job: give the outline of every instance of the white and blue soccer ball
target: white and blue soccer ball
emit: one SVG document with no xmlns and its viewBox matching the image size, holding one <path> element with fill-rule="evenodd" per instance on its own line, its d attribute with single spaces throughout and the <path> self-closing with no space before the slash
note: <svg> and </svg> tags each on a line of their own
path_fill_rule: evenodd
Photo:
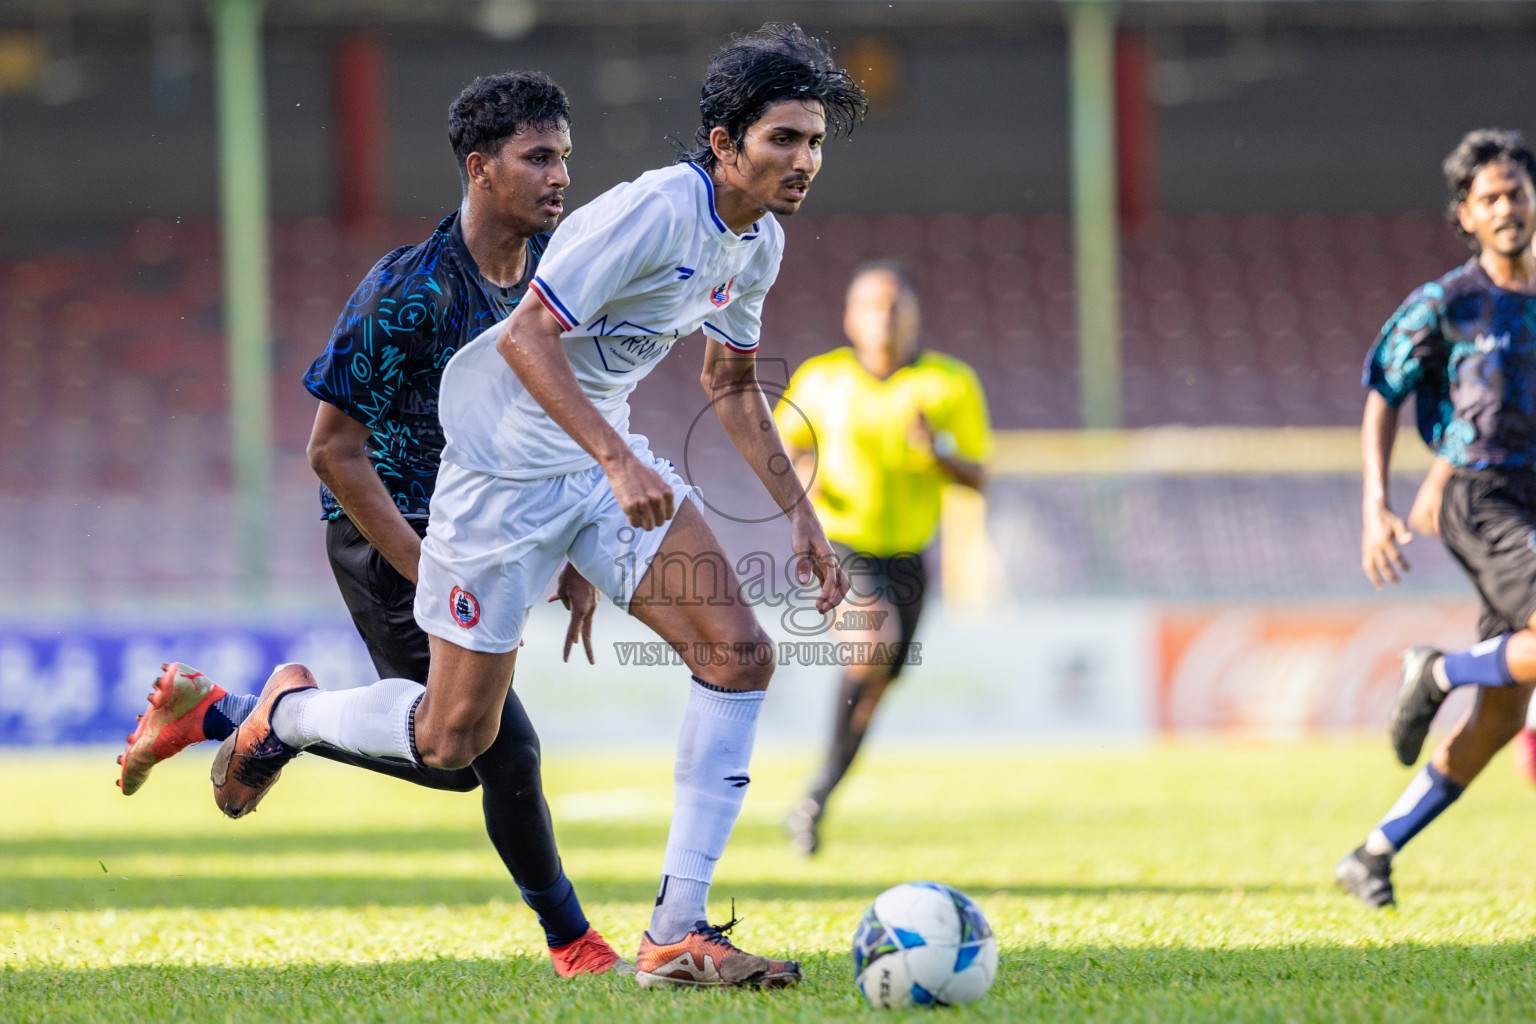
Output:
<svg viewBox="0 0 1536 1024">
<path fill-rule="evenodd" d="M 972 1002 L 986 993 L 995 979 L 999 951 L 990 927 L 977 905 L 959 890 L 937 882 L 918 881 L 895 886 L 879 895 L 858 925 L 853 944 L 856 983 L 869 1002 L 877 1008 L 900 1008 L 916 1005 L 955 1005 Z"/>
</svg>

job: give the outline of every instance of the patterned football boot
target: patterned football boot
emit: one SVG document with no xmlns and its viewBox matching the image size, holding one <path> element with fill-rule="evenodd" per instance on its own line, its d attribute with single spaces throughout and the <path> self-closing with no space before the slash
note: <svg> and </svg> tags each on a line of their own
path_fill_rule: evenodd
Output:
<svg viewBox="0 0 1536 1024">
<path fill-rule="evenodd" d="M 712 926 L 702 921 L 680 941 L 664 945 L 654 942 L 647 932 L 643 937 L 636 963 L 636 981 L 645 988 L 670 985 L 690 987 L 736 987 L 777 988 L 798 984 L 802 978 L 799 962 L 773 960 L 741 951 L 730 942 L 725 933 L 735 924 L 734 920 L 725 926 Z"/>
<path fill-rule="evenodd" d="M 289 664 L 278 668 L 267 681 L 252 712 L 222 744 L 214 760 L 211 773 L 216 803 L 229 818 L 239 818 L 251 812 L 276 782 L 284 766 L 301 751 L 282 742 L 272 729 L 271 716 L 278 699 L 293 692 L 317 688 L 317 683 L 308 669 L 301 665 Z"/>
<path fill-rule="evenodd" d="M 208 708 L 226 695 L 225 691 L 202 673 L 187 665 L 173 662 L 160 665 L 163 673 L 153 684 L 146 713 L 138 716 L 136 730 L 126 738 L 127 750 L 116 761 L 122 768 L 117 783 L 124 795 L 132 795 L 142 787 L 154 766 L 193 744 L 205 740 L 203 721 Z"/>
</svg>

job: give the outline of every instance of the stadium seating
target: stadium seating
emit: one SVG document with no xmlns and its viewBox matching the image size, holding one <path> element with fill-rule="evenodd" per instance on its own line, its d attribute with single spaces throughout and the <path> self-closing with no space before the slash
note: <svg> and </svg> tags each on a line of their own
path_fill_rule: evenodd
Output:
<svg viewBox="0 0 1536 1024">
<path fill-rule="evenodd" d="M 1160 217 L 1127 239 L 1122 264 L 1122 300 L 1125 422 L 1130 427 L 1170 423 L 1268 426 L 1346 424 L 1358 419 L 1360 358 L 1377 331 L 1408 291 L 1467 258 L 1448 230 L 1432 217 L 1348 215 Z M 790 245 L 779 284 L 768 305 L 767 322 L 793 362 L 841 340 L 839 304 L 850 270 L 865 258 L 897 257 L 911 264 L 924 294 L 925 341 L 970 361 L 984 377 L 997 423 L 1007 427 L 1069 427 L 1078 423 L 1074 297 L 1069 224 L 1063 217 L 979 217 L 834 219 L 789 222 Z"/>
<path fill-rule="evenodd" d="M 0 578 L 66 588 L 106 575 L 128 584 L 154 577 L 157 558 L 186 570 L 187 556 L 170 557 L 177 538 L 207 537 L 205 559 L 230 559 L 225 367 L 217 227 L 151 220 L 50 247 L 0 246 L 0 335 L 0 501 L 42 531 L 35 545 L 19 530 L 1 543 Z M 1467 257 L 1444 224 L 1427 215 L 1160 216 L 1126 239 L 1122 265 L 1124 411 L 1127 424 L 1345 425 L 1358 420 L 1360 358 L 1382 322 L 1409 291 Z M 1071 232 L 1065 216 L 798 217 L 786 223 L 789 242 L 781 276 L 765 310 L 765 358 L 785 359 L 770 381 L 811 355 L 841 343 L 841 300 L 852 270 L 868 258 L 896 258 L 910 265 L 922 290 L 925 344 L 964 358 L 981 374 L 998 427 L 1067 428 L 1079 422 Z M 315 407 L 298 380 L 321 348 L 353 285 L 387 249 L 426 237 L 431 221 L 396 221 L 345 234 L 325 220 L 276 224 L 273 233 L 273 417 L 282 521 L 312 514 L 312 481 L 301 454 Z M 126 515 L 162 522 L 170 539 L 129 543 L 97 537 L 81 549 L 81 506 L 97 499 L 121 503 Z M 273 557 L 304 587 L 324 574 L 323 563 L 276 544 Z M 667 360 L 648 388 L 697 388 L 695 359 Z M 76 576 L 42 569 L 52 558 L 83 564 Z M 687 430 L 661 429 L 658 443 Z"/>
</svg>

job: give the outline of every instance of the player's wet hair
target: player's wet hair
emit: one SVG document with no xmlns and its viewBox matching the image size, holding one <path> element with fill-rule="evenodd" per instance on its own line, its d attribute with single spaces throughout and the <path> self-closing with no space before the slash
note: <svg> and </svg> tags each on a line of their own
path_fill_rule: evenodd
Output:
<svg viewBox="0 0 1536 1024">
<path fill-rule="evenodd" d="M 1474 179 L 1484 166 L 1494 163 L 1508 162 L 1520 167 L 1532 183 L 1536 185 L 1536 157 L 1526 145 L 1519 130 L 1477 129 L 1467 133 L 1443 163 L 1443 170 L 1450 193 L 1448 216 L 1457 233 L 1475 249 L 1479 247 L 1475 239 L 1461 227 L 1457 208 L 1466 200 Z"/>
<path fill-rule="evenodd" d="M 915 281 L 905 264 L 900 261 L 892 259 L 879 259 L 862 263 L 855 270 L 849 280 L 849 288 L 868 273 L 886 273 L 892 276 L 897 285 L 898 291 L 916 300 L 919 296 Z"/>
<path fill-rule="evenodd" d="M 570 123 L 569 103 L 564 90 L 544 73 L 537 71 L 514 71 L 478 77 L 463 90 L 449 108 L 449 140 L 457 159 L 462 187 L 468 188 L 467 159 L 472 152 L 494 157 L 506 141 L 525 131 L 542 131 L 568 127 Z"/>
<path fill-rule="evenodd" d="M 709 141 L 712 128 L 723 127 L 737 150 L 743 146 L 747 129 L 762 117 L 769 106 L 785 100 L 819 101 L 823 109 L 830 135 L 848 134 L 863 117 L 867 105 L 864 93 L 847 71 L 835 65 L 829 45 L 806 34 L 797 24 L 769 22 L 754 32 L 734 37 L 709 63 L 701 93 L 701 125 L 696 132 L 694 150 L 680 153 L 678 159 L 712 169 L 716 159 Z"/>
</svg>

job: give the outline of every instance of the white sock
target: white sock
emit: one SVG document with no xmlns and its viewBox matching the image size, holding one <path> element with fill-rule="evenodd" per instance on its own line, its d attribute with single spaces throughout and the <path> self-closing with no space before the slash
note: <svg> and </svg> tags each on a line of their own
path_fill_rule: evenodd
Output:
<svg viewBox="0 0 1536 1024">
<path fill-rule="evenodd" d="M 707 899 L 715 865 L 723 853 L 743 803 L 750 778 L 748 774 L 758 717 L 765 691 L 722 691 L 694 681 L 680 732 L 676 764 L 674 808 L 663 866 L 663 882 L 648 930 L 652 940 L 663 945 L 680 940 L 706 918 Z"/>
<path fill-rule="evenodd" d="M 1441 691 L 1448 694 L 1453 687 L 1447 675 L 1444 656 L 1440 656 L 1435 659 L 1431 667 L 1432 678 Z"/>
<path fill-rule="evenodd" d="M 301 748 L 323 741 L 341 749 L 368 756 L 391 757 L 417 763 L 411 732 L 411 716 L 415 706 L 425 692 L 425 686 L 409 680 L 394 678 L 357 688 L 337 691 L 311 690 L 290 694 L 282 699 L 273 713 L 272 726 L 279 739 L 292 746 Z"/>
<path fill-rule="evenodd" d="M 1364 848 L 1367 853 L 1377 856 L 1392 856 L 1398 851 L 1393 843 L 1387 838 L 1380 828 L 1374 828 L 1369 834 L 1364 844 Z"/>
</svg>

